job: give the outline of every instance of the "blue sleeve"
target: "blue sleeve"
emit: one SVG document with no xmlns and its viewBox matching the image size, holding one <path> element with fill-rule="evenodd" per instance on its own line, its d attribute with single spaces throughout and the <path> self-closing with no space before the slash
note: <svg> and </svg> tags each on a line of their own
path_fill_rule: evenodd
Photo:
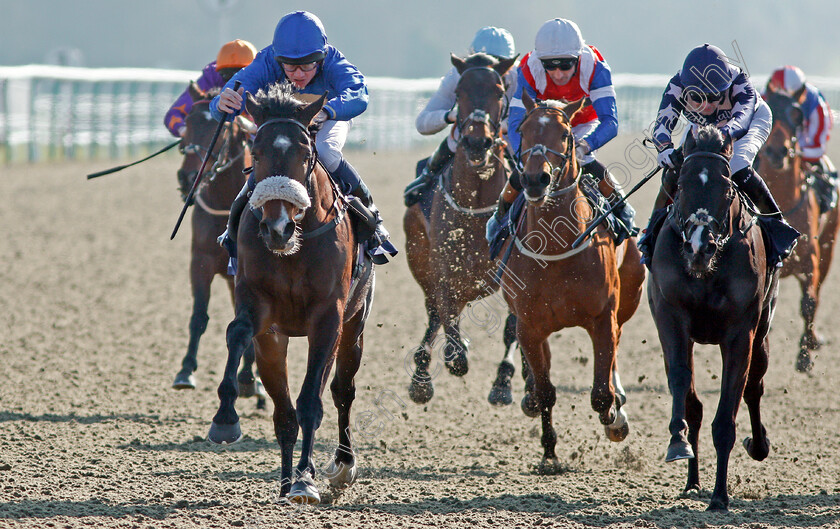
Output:
<svg viewBox="0 0 840 529">
<path fill-rule="evenodd" d="M 585 138 L 591 150 L 597 149 L 616 137 L 618 130 L 618 122 L 615 90 L 611 80 L 611 75 L 608 65 L 604 62 L 597 62 L 590 83 L 590 99 L 599 120 L 599 125 Z"/>
<path fill-rule="evenodd" d="M 329 115 L 330 119 L 341 121 L 347 121 L 363 113 L 367 109 L 369 98 L 364 75 L 337 50 L 331 47 L 324 62 L 323 69 L 323 74 L 328 85 L 336 95 L 327 101 L 324 108 Z"/>
<path fill-rule="evenodd" d="M 673 145 L 672 137 L 672 133 L 678 122 L 680 116 L 684 110 L 682 102 L 682 93 L 683 89 L 678 73 L 671 78 L 663 94 L 655 122 L 655 128 L 653 132 L 653 138 L 655 146 L 660 152 Z"/>
<path fill-rule="evenodd" d="M 510 110 L 508 120 L 508 141 L 512 153 L 518 157 L 521 143 L 521 137 L 518 129 L 525 117 L 525 109 L 522 100 L 523 89 L 527 92 L 533 101 L 537 101 L 537 95 L 536 91 L 525 79 L 522 69 L 518 70 L 517 87 L 510 104 Z"/>
<path fill-rule="evenodd" d="M 730 118 L 725 125 L 721 127 L 721 131 L 728 135 L 734 140 L 738 140 L 748 132 L 749 128 L 757 102 L 757 94 L 752 84 L 746 74 L 741 71 L 734 80 L 730 89 L 730 93 L 733 107 Z"/>
<path fill-rule="evenodd" d="M 255 94 L 259 89 L 264 88 L 285 77 L 275 59 L 270 45 L 259 52 L 252 63 L 238 72 L 224 85 L 223 90 L 228 88 L 232 89 L 236 81 L 240 81 L 246 93 Z M 223 113 L 218 110 L 219 96 L 217 96 L 210 102 L 210 111 L 214 119 L 221 122 Z M 234 113 L 235 116 L 241 113 L 242 109 Z"/>
</svg>

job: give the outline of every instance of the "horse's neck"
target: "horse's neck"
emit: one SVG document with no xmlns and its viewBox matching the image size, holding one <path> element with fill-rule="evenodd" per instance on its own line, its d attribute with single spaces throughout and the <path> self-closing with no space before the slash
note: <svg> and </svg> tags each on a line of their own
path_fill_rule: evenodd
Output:
<svg viewBox="0 0 840 529">
<path fill-rule="evenodd" d="M 304 232 L 308 231 L 317 227 L 327 221 L 330 212 L 333 208 L 336 199 L 330 179 L 326 171 L 321 165 L 316 163 L 309 180 L 308 190 L 312 204 L 304 218 L 302 228 Z"/>
<path fill-rule="evenodd" d="M 764 164 L 759 163 L 760 174 L 767 184 L 771 192 L 779 203 L 782 210 L 786 209 L 799 201 L 803 192 L 804 176 L 801 165 L 801 156 L 797 154 L 793 157 L 785 157 L 785 163 L 781 169 L 776 169 L 770 166 L 768 161 L 763 157 Z"/>
<path fill-rule="evenodd" d="M 460 206 L 475 208 L 491 205 L 497 201 L 500 192 L 506 181 L 507 175 L 503 161 L 503 154 L 494 146 L 490 162 L 486 167 L 471 167 L 463 150 L 460 146 L 456 152 L 453 162 L 449 186 L 450 193 Z"/>
</svg>

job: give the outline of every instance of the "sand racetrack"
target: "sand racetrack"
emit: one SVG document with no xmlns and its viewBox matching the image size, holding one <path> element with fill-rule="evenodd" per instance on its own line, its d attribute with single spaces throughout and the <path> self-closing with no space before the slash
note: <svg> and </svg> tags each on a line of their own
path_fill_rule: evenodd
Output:
<svg viewBox="0 0 840 529">
<path fill-rule="evenodd" d="M 470 372 L 462 379 L 443 371 L 436 379 L 436 395 L 427 406 L 414 405 L 407 396 L 406 353 L 419 342 L 425 323 L 421 291 L 410 276 L 404 257 L 378 270 L 376 298 L 365 336 L 364 363 L 358 375 L 353 421 L 363 415 L 378 427 L 355 434 L 361 474 L 356 484 L 342 494 L 332 494 L 322 480 L 323 505 L 298 509 L 277 503 L 280 457 L 269 411 L 256 411 L 253 399 L 238 401 L 245 440 L 227 449 L 210 446 L 204 439 L 218 402 L 216 394 L 226 355 L 223 333 L 233 314 L 226 286 L 217 278 L 210 307 L 210 323 L 199 350 L 198 390 L 178 392 L 169 388 L 186 348 L 191 301 L 188 278 L 190 226 L 187 220 L 173 243 L 168 238 L 182 203 L 174 186 L 178 156 L 171 155 L 89 182 L 83 175 L 113 165 L 108 162 L 2 167 L 0 173 L 0 344 L 0 527 L 242 527 L 258 529 L 293 527 L 741 527 L 840 527 L 840 363 L 837 350 L 840 345 L 840 271 L 833 269 L 824 288 L 816 326 L 826 341 L 809 376 L 793 371 L 801 327 L 798 284 L 785 279 L 771 335 L 771 359 L 762 411 L 773 448 L 766 462 L 755 462 L 736 444 L 730 464 L 730 513 L 705 513 L 714 478 L 714 451 L 709 430 L 718 398 L 720 356 L 715 347 L 697 347 L 697 383 L 705 408 L 700 454 L 702 494 L 681 498 L 686 463 L 665 464 L 670 404 L 658 339 L 645 298 L 624 332 L 619 356 L 632 432 L 623 443 L 610 444 L 590 407 L 591 343 L 582 329 L 572 329 L 552 337 L 553 380 L 558 390 L 554 416 L 559 456 L 568 469 L 557 476 L 539 476 L 534 471 L 541 455 L 538 420 L 526 418 L 517 406 L 524 386 L 516 373 L 513 406 L 493 409 L 486 399 L 502 350 L 499 328 L 466 323 L 463 330 L 471 337 Z M 420 153 L 347 153 L 371 187 L 399 247 L 403 246 L 401 192 Z M 337 443 L 336 415 L 329 392 L 325 393 L 325 417 L 316 442 L 316 463 L 323 466 Z M 305 341 L 294 339 L 289 359 L 295 397 L 305 365 Z M 653 182 L 631 200 L 645 224 L 656 187 Z M 601 151 L 607 163 L 622 156 L 626 138 Z M 738 440 L 749 434 L 748 415 L 743 405 L 738 418 Z"/>
</svg>

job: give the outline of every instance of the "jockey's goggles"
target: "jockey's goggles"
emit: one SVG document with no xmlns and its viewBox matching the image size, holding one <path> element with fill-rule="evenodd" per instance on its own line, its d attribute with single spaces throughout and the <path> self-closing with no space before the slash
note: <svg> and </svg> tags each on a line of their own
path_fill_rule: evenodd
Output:
<svg viewBox="0 0 840 529">
<path fill-rule="evenodd" d="M 284 62 L 278 58 L 276 58 L 277 61 L 281 66 L 285 72 L 290 74 L 298 70 L 305 72 L 309 72 L 313 70 L 318 66 L 318 62 L 314 62 L 301 64 L 292 64 Z"/>
<path fill-rule="evenodd" d="M 716 93 L 704 93 L 691 90 L 687 93 L 687 97 L 693 102 L 698 104 L 706 102 L 709 103 L 714 103 L 719 101 L 724 98 L 724 92 Z"/>
<path fill-rule="evenodd" d="M 547 71 L 558 69 L 564 71 L 568 71 L 574 69 L 578 62 L 578 57 L 561 57 L 563 58 L 544 59 L 540 59 L 544 69 Z"/>
</svg>

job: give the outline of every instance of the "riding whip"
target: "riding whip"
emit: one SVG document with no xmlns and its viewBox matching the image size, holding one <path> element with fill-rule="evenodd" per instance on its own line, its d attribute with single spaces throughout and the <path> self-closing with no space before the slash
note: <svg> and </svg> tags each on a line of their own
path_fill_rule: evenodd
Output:
<svg viewBox="0 0 840 529">
<path fill-rule="evenodd" d="M 94 173 L 88 174 L 86 179 L 91 179 L 117 172 L 129 167 L 133 166 L 150 159 L 180 144 L 181 140 L 179 139 L 173 143 L 150 155 L 135 162 Z"/>
<path fill-rule="evenodd" d="M 220 122 L 211 140 L 195 180 L 185 200 L 184 204 L 170 238 L 171 241 L 175 237 L 187 210 L 191 203 L 195 192 L 201 180 L 207 163 L 211 155 L 221 131 L 228 119 L 226 115 Z M 234 83 L 233 90 L 237 92 L 241 84 L 238 80 Z"/>
<path fill-rule="evenodd" d="M 657 167 L 647 175 L 623 197 L 614 204 L 603 214 L 592 222 L 588 228 L 572 242 L 571 248 L 574 249 L 578 247 L 590 235 L 592 231 L 612 213 L 616 209 L 626 201 L 629 196 L 636 192 L 640 188 L 649 180 L 661 170 L 661 167 Z"/>
</svg>

